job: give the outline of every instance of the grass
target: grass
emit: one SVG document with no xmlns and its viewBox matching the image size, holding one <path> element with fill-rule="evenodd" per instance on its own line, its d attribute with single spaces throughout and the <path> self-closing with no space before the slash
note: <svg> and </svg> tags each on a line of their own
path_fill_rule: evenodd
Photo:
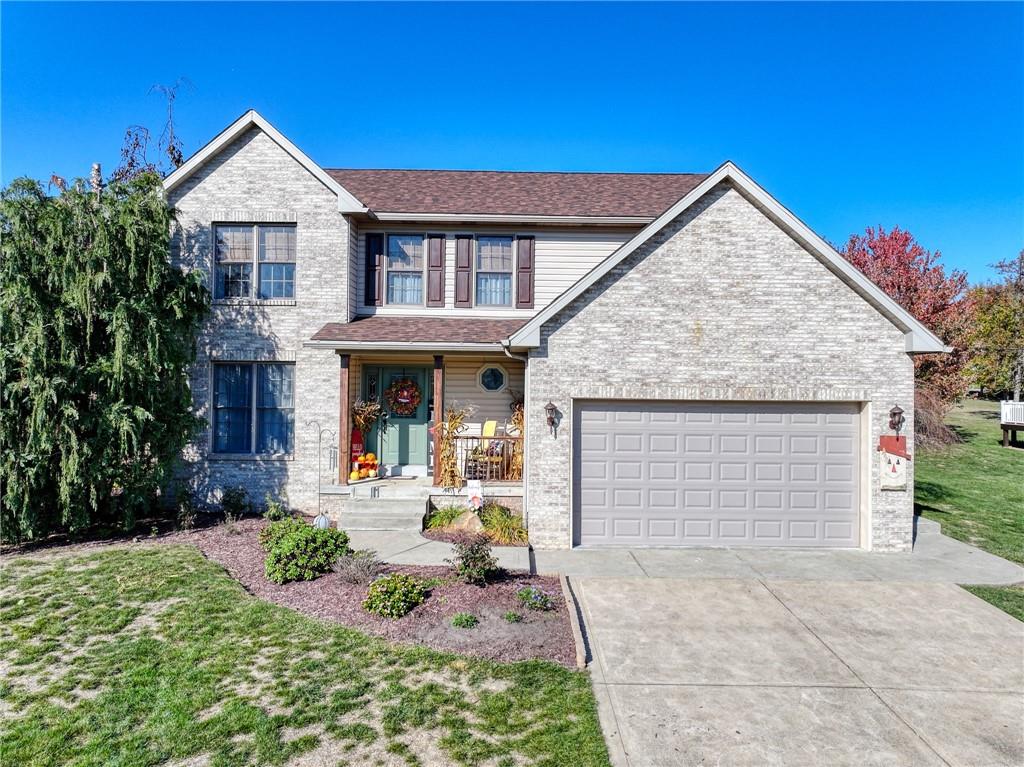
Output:
<svg viewBox="0 0 1024 767">
<path fill-rule="evenodd" d="M 503 664 L 392 644 L 255 599 L 191 546 L 111 547 L 99 553 L 9 557 L 0 575 L 0 763 L 24 765 L 150 765 L 206 759 L 210 765 L 281 765 L 304 756 L 313 764 L 469 764 L 608 765 L 608 760 L 587 675 L 541 661 Z"/>
<path fill-rule="evenodd" d="M 951 412 L 948 422 L 964 441 L 945 450 L 918 452 L 915 470 L 915 509 L 924 516 L 940 523 L 944 534 L 971 544 L 1003 558 L 1024 565 L 1024 450 L 1001 447 L 998 402 L 967 400 Z M 968 590 L 1024 621 L 1024 587 L 973 587 Z"/>
</svg>

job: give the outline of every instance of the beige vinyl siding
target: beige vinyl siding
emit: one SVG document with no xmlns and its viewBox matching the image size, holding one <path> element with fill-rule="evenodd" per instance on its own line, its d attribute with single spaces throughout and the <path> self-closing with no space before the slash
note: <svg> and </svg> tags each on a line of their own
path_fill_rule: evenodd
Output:
<svg viewBox="0 0 1024 767">
<path fill-rule="evenodd" d="M 608 230 L 592 228 L 558 229 L 515 227 L 449 228 L 425 226 L 396 225 L 360 229 L 352 254 L 355 273 L 352 279 L 354 314 L 422 315 L 442 312 L 449 316 L 521 316 L 527 319 L 548 304 L 635 234 L 637 230 Z M 365 235 L 368 231 L 387 233 L 444 233 L 446 241 L 445 307 L 403 306 L 366 307 L 363 302 L 364 290 Z M 518 310 L 513 307 L 475 307 L 468 309 L 454 309 L 456 235 L 528 235 L 536 238 L 535 261 L 535 307 L 531 310 Z"/>
<path fill-rule="evenodd" d="M 365 249 L 360 250 L 359 244 L 362 239 L 358 226 L 350 219 L 348 247 L 349 285 L 354 286 L 358 284 L 358 289 L 350 290 L 349 301 L 349 310 L 347 320 L 351 320 L 357 313 L 359 306 L 363 303 L 364 261 Z"/>
</svg>

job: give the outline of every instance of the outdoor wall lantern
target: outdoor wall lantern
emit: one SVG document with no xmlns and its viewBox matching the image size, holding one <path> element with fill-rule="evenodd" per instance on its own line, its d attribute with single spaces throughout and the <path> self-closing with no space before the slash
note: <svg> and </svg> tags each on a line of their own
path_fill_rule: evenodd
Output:
<svg viewBox="0 0 1024 767">
<path fill-rule="evenodd" d="M 889 412 L 889 428 L 893 430 L 898 435 L 905 423 L 904 410 L 902 409 L 896 404 Z"/>
<path fill-rule="evenodd" d="M 546 422 L 549 427 L 550 433 L 554 435 L 555 431 L 557 414 L 557 406 L 553 403 L 549 401 L 544 407 L 544 411 L 546 416 Z"/>
</svg>

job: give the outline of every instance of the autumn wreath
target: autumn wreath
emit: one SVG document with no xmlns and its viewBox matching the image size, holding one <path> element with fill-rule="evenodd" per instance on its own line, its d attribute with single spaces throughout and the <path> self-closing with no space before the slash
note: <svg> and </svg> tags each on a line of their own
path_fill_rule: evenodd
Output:
<svg viewBox="0 0 1024 767">
<path fill-rule="evenodd" d="M 408 379 L 394 381 L 385 391 L 384 394 L 389 410 L 396 415 L 403 417 L 408 417 L 414 415 L 422 399 L 420 390 L 415 381 Z"/>
</svg>

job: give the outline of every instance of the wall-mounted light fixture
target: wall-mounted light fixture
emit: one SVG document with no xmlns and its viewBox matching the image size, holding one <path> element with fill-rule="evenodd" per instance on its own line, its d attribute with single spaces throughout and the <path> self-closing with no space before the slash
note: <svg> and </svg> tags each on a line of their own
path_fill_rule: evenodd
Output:
<svg viewBox="0 0 1024 767">
<path fill-rule="evenodd" d="M 895 431 L 896 435 L 898 436 L 905 423 L 904 410 L 902 409 L 896 404 L 889 412 L 889 428 Z"/>
<path fill-rule="evenodd" d="M 553 403 L 549 401 L 544 407 L 544 411 L 546 416 L 546 422 L 549 427 L 550 432 L 554 435 L 556 424 L 557 412 L 557 406 Z"/>
</svg>

